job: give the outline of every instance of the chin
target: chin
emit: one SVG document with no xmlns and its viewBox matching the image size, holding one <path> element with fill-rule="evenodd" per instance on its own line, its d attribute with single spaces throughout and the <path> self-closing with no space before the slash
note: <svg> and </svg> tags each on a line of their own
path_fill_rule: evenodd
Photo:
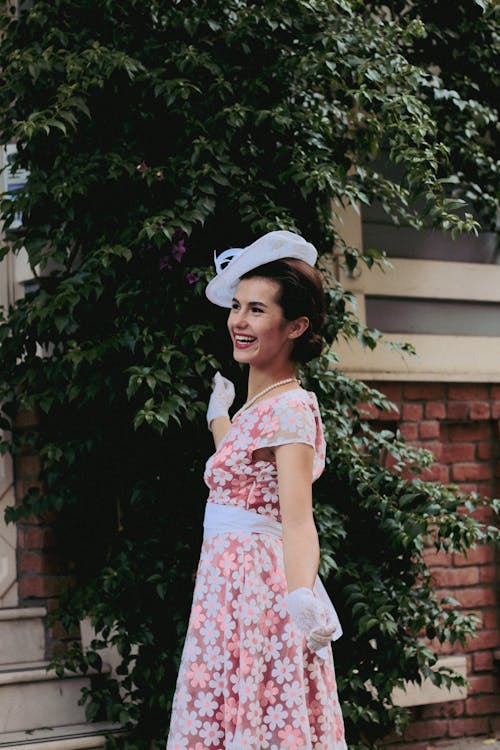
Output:
<svg viewBox="0 0 500 750">
<path fill-rule="evenodd" d="M 243 352 L 240 351 L 236 349 L 233 349 L 233 359 L 238 362 L 247 364 L 251 358 Z"/>
</svg>

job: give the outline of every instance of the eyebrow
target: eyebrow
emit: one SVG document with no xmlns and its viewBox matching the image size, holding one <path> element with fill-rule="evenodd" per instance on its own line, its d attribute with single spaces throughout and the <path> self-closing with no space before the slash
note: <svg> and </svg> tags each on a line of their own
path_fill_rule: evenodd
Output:
<svg viewBox="0 0 500 750">
<path fill-rule="evenodd" d="M 266 307 L 268 306 L 264 303 L 260 301 L 251 301 L 246 304 L 251 305 L 257 305 L 268 308 Z M 233 297 L 232 301 L 237 303 L 240 304 L 239 300 L 235 297 Z"/>
</svg>

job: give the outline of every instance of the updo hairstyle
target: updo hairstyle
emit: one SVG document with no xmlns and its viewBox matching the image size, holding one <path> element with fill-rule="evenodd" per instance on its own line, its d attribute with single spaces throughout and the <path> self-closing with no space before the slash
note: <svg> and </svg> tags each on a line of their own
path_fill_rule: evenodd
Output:
<svg viewBox="0 0 500 750">
<path fill-rule="evenodd" d="M 325 322 L 326 310 L 326 302 L 319 272 L 314 267 L 302 260 L 293 258 L 286 258 L 264 264 L 243 274 L 240 280 L 258 277 L 270 279 L 278 283 L 281 290 L 278 300 L 287 321 L 292 321 L 305 315 L 309 320 L 309 326 L 299 338 L 295 340 L 291 353 L 291 360 L 300 363 L 305 363 L 316 357 L 321 353 L 324 343 L 321 331 Z"/>
</svg>

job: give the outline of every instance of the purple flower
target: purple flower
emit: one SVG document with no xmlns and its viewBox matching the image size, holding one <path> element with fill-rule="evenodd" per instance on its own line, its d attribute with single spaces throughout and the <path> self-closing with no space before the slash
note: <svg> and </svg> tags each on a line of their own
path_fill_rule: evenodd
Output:
<svg viewBox="0 0 500 750">
<path fill-rule="evenodd" d="M 170 260 L 168 256 L 162 256 L 159 260 L 159 266 L 160 270 L 170 270 L 172 269 L 172 265 L 170 264 Z"/>
<path fill-rule="evenodd" d="M 192 285 L 198 281 L 199 281 L 199 277 L 195 274 L 191 272 L 189 272 L 186 276 L 186 280 L 188 284 Z"/>
<path fill-rule="evenodd" d="M 186 251 L 186 248 L 184 244 L 184 239 L 181 239 L 177 244 L 172 245 L 172 257 L 179 263 L 181 262 L 182 258 Z"/>
<path fill-rule="evenodd" d="M 136 167 L 137 171 L 141 174 L 145 173 L 147 171 L 148 167 L 145 161 L 143 159 L 142 162 Z"/>
<path fill-rule="evenodd" d="M 184 231 L 179 227 L 174 230 L 172 238 L 173 243 L 171 252 L 174 259 L 179 263 L 181 262 L 182 258 L 186 251 L 185 243 L 186 235 Z"/>
</svg>

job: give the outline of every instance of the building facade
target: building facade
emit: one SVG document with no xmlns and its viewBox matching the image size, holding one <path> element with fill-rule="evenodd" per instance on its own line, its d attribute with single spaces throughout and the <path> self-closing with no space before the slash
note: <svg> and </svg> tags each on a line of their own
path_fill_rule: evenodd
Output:
<svg viewBox="0 0 500 750">
<path fill-rule="evenodd" d="M 371 418 L 398 430 L 411 443 L 433 451 L 436 462 L 423 478 L 456 485 L 463 490 L 491 497 L 500 497 L 500 259 L 494 234 L 454 239 L 442 232 L 421 232 L 387 225 L 375 209 L 365 210 L 362 217 L 355 209 L 344 210 L 339 228 L 348 244 L 360 250 L 372 247 L 387 251 L 393 268 L 384 270 L 361 268 L 350 276 L 337 267 L 337 278 L 355 295 L 355 311 L 363 323 L 384 333 L 390 342 L 414 344 L 417 356 L 406 355 L 381 343 L 373 352 L 356 343 L 339 342 L 337 350 L 340 369 L 384 392 L 397 408 L 389 414 L 371 414 Z M 466 675 L 470 687 L 463 691 L 438 690 L 428 680 L 419 688 L 412 684 L 395 696 L 398 704 L 412 707 L 412 721 L 403 738 L 387 738 L 387 749 L 425 750 L 430 743 L 451 741 L 464 736 L 491 735 L 500 730 L 500 670 L 498 554 L 490 544 L 473 549 L 466 557 L 429 550 L 425 551 L 440 595 L 456 597 L 463 611 L 476 613 L 480 622 L 477 634 L 465 647 L 439 648 L 440 662 Z M 497 523 L 488 513 L 481 520 Z"/>
</svg>

